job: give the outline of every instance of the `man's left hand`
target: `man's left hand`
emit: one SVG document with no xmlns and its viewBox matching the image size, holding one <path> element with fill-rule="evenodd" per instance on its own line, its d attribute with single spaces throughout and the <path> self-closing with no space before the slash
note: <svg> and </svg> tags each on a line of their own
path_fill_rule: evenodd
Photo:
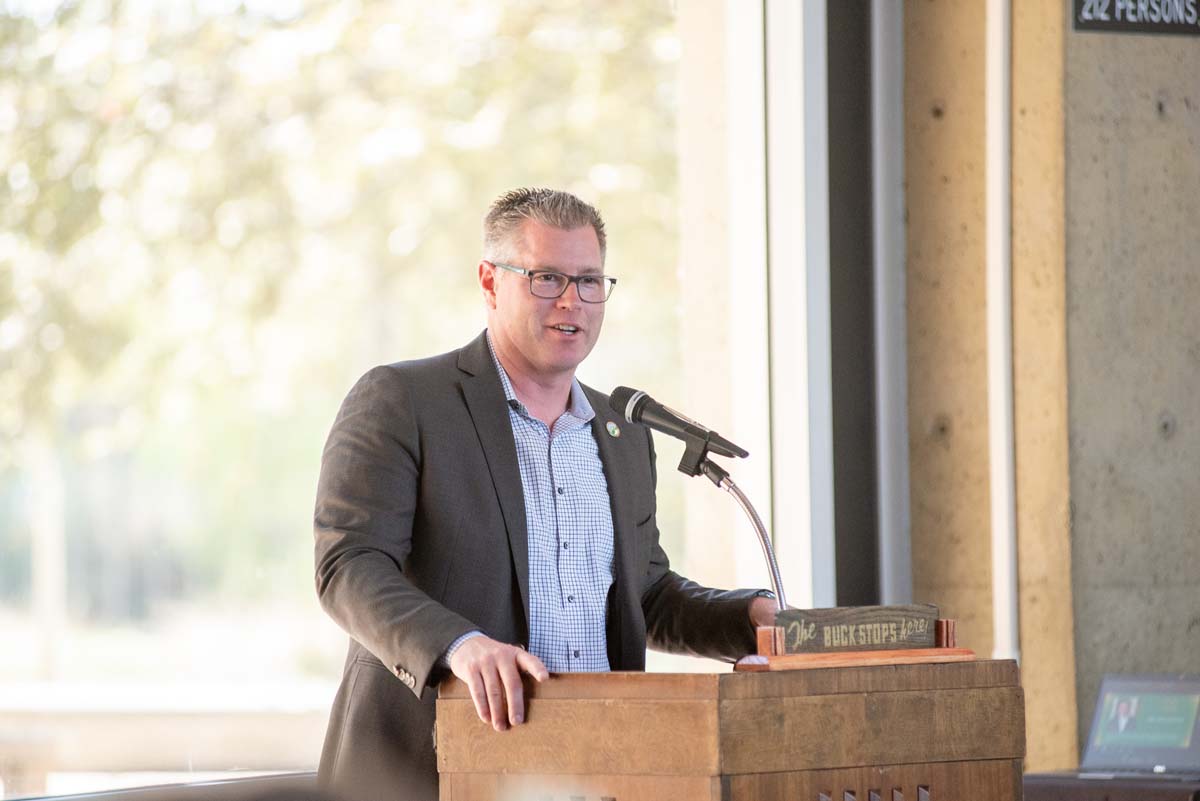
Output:
<svg viewBox="0 0 1200 801">
<path fill-rule="evenodd" d="M 775 625 L 775 617 L 778 607 L 775 599 L 766 597 L 756 597 L 750 602 L 749 614 L 752 625 L 756 627 L 770 627 Z"/>
</svg>

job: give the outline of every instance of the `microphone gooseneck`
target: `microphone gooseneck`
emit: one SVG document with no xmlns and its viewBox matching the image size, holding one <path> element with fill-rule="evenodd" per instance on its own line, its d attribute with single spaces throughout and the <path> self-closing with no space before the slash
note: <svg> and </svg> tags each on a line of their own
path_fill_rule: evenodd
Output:
<svg viewBox="0 0 1200 801">
<path fill-rule="evenodd" d="M 620 385 L 610 394 L 610 408 L 628 422 L 640 424 L 683 441 L 685 450 L 678 469 L 688 476 L 704 475 L 715 485 L 731 494 L 746 514 L 755 530 L 762 548 L 779 610 L 786 608 L 786 598 L 778 565 L 768 532 L 748 499 L 732 480 L 726 471 L 708 458 L 709 452 L 728 457 L 747 457 L 748 452 L 691 419 L 655 401 L 644 392 Z"/>
</svg>

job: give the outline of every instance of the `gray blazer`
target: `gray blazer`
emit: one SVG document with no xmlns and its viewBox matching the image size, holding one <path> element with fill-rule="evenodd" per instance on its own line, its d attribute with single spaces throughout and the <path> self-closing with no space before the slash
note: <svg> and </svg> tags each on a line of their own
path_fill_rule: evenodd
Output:
<svg viewBox="0 0 1200 801">
<path fill-rule="evenodd" d="M 463 349 L 431 358 L 374 368 L 358 381 L 343 403 L 325 446 L 315 508 L 316 589 L 323 608 L 351 637 L 343 678 L 333 705 L 319 772 L 321 782 L 342 798 L 357 801 L 400 800 L 435 801 L 437 778 L 432 736 L 436 685 L 445 675 L 437 660 L 457 637 L 475 628 L 500 641 L 527 645 L 529 638 L 528 562 L 525 512 L 517 455 L 502 387 L 483 333 Z M 592 427 L 608 483 L 614 530 L 614 582 L 609 594 L 606 632 L 609 662 L 613 670 L 644 670 L 647 642 L 657 649 L 734 660 L 756 648 L 747 610 L 754 590 L 726 592 L 704 588 L 671 571 L 656 528 L 654 449 L 648 429 L 621 420 L 608 409 L 608 395 L 584 387 L 596 414 Z M 620 426 L 621 435 L 613 438 L 605 428 L 610 421 Z"/>
</svg>

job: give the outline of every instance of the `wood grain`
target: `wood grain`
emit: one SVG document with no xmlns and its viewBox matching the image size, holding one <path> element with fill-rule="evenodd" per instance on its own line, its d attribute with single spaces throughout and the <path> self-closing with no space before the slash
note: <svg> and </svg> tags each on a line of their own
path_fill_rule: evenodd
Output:
<svg viewBox="0 0 1200 801">
<path fill-rule="evenodd" d="M 478 720 L 470 700 L 439 699 L 437 703 L 437 759 L 440 772 L 563 774 L 717 775 L 718 771 L 717 701 L 682 700 L 604 699 L 555 700 L 541 698 L 529 700 L 525 724 L 500 733 Z"/>
<path fill-rule="evenodd" d="M 802 670 L 820 668 L 880 665 L 938 663 L 975 660 L 975 653 L 969 649 L 947 648 L 915 649 L 812 653 L 792 653 L 776 656 L 749 656 L 739 660 L 735 667 L 737 672 L 760 672 Z"/>
<path fill-rule="evenodd" d="M 756 637 L 757 655 L 762 656 L 771 656 L 783 654 L 783 628 L 776 626 L 756 627 Z"/>
<path fill-rule="evenodd" d="M 846 693 L 972 688 L 981 687 L 1014 686 L 1019 685 L 1019 671 L 1014 660 L 977 660 L 939 664 L 893 665 L 819 669 L 765 673 L 735 673 L 721 675 L 720 698 L 724 700 Z"/>
<path fill-rule="evenodd" d="M 524 684 L 527 698 L 554 699 L 597 699 L 601 698 L 654 699 L 711 699 L 717 697 L 719 680 L 726 674 L 687 673 L 683 674 L 627 671 L 600 673 L 551 673 L 549 680 L 539 683 L 526 676 Z M 453 676 L 439 685 L 439 699 L 470 699 L 469 692 L 465 684 Z"/>
<path fill-rule="evenodd" d="M 792 697 L 720 702 L 721 773 L 728 774 L 863 766 L 877 764 L 916 763 L 1024 757 L 1024 711 L 1022 690 L 1016 686 L 978 689 L 872 693 L 806 697 Z"/>
<path fill-rule="evenodd" d="M 941 664 L 875 665 L 766 673 L 682 674 L 631 672 L 552 674 L 550 679 L 540 684 L 529 679 L 526 683 L 527 697 L 537 699 L 716 699 L 729 699 L 897 690 L 942 689 L 1019 685 L 1019 671 L 1014 660 L 976 660 Z M 465 685 L 453 677 L 441 685 L 439 698 L 469 700 Z"/>
<path fill-rule="evenodd" d="M 722 801 L 721 779 L 714 777 L 684 777 L 609 775 L 547 775 L 541 776 L 451 773 L 442 775 L 440 785 L 440 801 L 572 801 L 579 799 L 589 801 Z"/>
<path fill-rule="evenodd" d="M 498 734 L 479 721 L 461 686 L 447 685 L 438 702 L 438 762 L 442 777 L 442 801 L 646 800 L 777 801 L 820 797 L 870 799 L 872 790 L 891 801 L 894 787 L 906 801 L 919 801 L 923 787 L 931 799 L 1019 800 L 1021 758 L 1024 753 L 1024 708 L 1017 667 L 1011 660 L 976 660 L 937 664 L 883 665 L 740 674 L 576 674 L 558 677 L 534 688 L 524 726 Z"/>
<path fill-rule="evenodd" d="M 921 787 L 927 788 L 930 801 L 1021 801 L 1021 760 L 986 760 L 981 761 L 894 765 L 847 769 L 745 774 L 727 777 L 723 781 L 724 801 L 796 801 L 827 796 L 832 799 L 841 799 L 850 791 L 858 799 L 870 799 L 873 791 L 882 799 L 902 798 L 906 801 L 918 801 Z"/>
</svg>

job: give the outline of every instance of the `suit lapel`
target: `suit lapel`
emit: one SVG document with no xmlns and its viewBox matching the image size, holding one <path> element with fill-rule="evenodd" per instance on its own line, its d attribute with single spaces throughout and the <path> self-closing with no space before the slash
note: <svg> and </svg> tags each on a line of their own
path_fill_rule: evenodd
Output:
<svg viewBox="0 0 1200 801">
<path fill-rule="evenodd" d="M 618 432 L 623 422 L 608 407 L 608 396 L 587 388 L 588 397 L 595 413 L 592 423 L 592 431 L 603 466 L 607 482 L 613 521 L 613 528 L 616 575 L 618 582 L 635 580 L 635 521 L 627 461 L 628 440 L 612 436 L 609 432 L 609 424 L 613 424 Z"/>
<path fill-rule="evenodd" d="M 462 381 L 463 395 L 484 453 L 504 519 L 528 631 L 529 613 L 527 521 L 524 504 L 523 489 L 512 431 L 502 387 L 489 351 L 485 337 L 483 334 L 460 352 L 459 367 L 468 374 Z"/>
</svg>

